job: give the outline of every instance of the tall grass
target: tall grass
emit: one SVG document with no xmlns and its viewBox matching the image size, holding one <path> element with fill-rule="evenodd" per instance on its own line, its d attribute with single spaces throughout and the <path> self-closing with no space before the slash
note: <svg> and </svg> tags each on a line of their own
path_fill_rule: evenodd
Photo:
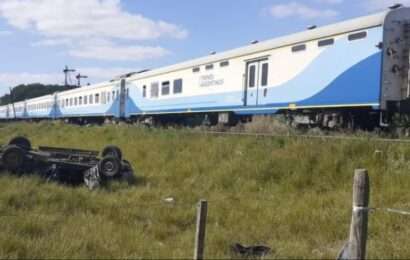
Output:
<svg viewBox="0 0 410 260">
<path fill-rule="evenodd" d="M 368 168 L 371 176 L 371 206 L 410 209 L 410 145 L 378 143 L 369 139 L 365 141 L 344 141 L 200 135 L 173 130 L 145 129 L 127 126 L 80 127 L 58 123 L 45 123 L 33 124 L 19 123 L 0 125 L 0 143 L 6 143 L 8 139 L 16 135 L 27 135 L 34 144 L 100 150 L 107 144 L 116 144 L 122 148 L 125 158 L 131 162 L 139 179 L 135 187 L 116 182 L 91 193 L 84 187 L 68 187 L 43 181 L 35 176 L 18 177 L 3 173 L 0 177 L 0 258 L 191 258 L 193 254 L 196 209 L 195 205 L 202 197 L 210 201 L 205 254 L 207 258 L 230 258 L 229 245 L 236 242 L 250 245 L 263 244 L 272 247 L 270 258 L 334 258 L 347 240 L 351 211 L 351 188 L 354 168 Z M 368 252 L 370 258 L 410 258 L 410 218 L 391 214 L 377 213 L 370 216 Z M 174 204 L 162 202 L 169 197 L 176 199 Z"/>
</svg>

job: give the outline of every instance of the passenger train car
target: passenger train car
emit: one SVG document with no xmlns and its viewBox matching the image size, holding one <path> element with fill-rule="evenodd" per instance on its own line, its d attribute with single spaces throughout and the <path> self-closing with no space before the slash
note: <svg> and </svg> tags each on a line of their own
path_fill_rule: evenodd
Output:
<svg viewBox="0 0 410 260">
<path fill-rule="evenodd" d="M 249 119 L 255 115 L 285 114 L 294 121 L 304 124 L 314 124 L 329 127 L 361 122 L 368 124 L 388 124 L 394 113 L 410 113 L 409 53 L 410 45 L 410 8 L 403 7 L 377 14 L 350 20 L 262 42 L 255 42 L 247 46 L 218 54 L 214 53 L 202 58 L 158 69 L 129 74 L 111 81 L 58 93 L 6 106 L 0 107 L 0 119 L 61 119 L 84 120 L 120 119 L 131 120 L 168 120 L 192 117 L 209 118 L 216 122 L 227 123 L 240 119 Z"/>
</svg>

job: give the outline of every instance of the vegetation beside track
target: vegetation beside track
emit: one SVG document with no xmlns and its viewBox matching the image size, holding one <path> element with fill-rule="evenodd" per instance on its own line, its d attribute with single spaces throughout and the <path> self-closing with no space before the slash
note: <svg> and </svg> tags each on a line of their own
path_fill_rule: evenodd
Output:
<svg viewBox="0 0 410 260">
<path fill-rule="evenodd" d="M 117 182 L 96 191 L 89 191 L 84 187 L 69 187 L 47 182 L 34 176 L 19 177 L 3 173 L 0 177 L 0 258 L 191 258 L 193 254 L 196 209 L 195 205 L 202 197 L 210 202 L 205 254 L 207 258 L 230 258 L 229 245 L 238 242 L 249 245 L 263 244 L 272 248 L 271 258 L 334 258 L 347 239 L 351 214 L 351 195 L 353 171 L 357 168 L 368 168 L 371 178 L 371 206 L 410 209 L 410 146 L 406 144 L 375 142 L 371 140 L 334 140 L 273 138 L 245 136 L 218 136 L 187 133 L 183 131 L 139 128 L 130 125 L 81 127 L 56 123 L 15 123 L 0 125 L 0 144 L 17 135 L 25 135 L 31 139 L 34 146 L 41 145 L 101 150 L 106 144 L 115 144 L 121 147 L 125 158 L 131 161 L 139 181 L 134 187 Z M 370 258 L 409 258 L 410 217 L 376 213 L 370 216 L 368 252 Z M 175 198 L 175 203 L 163 202 L 170 197 Z"/>
</svg>

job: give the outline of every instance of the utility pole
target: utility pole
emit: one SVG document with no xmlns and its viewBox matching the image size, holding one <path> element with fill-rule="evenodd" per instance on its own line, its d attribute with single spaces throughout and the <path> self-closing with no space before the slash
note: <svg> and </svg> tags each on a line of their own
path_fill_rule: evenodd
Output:
<svg viewBox="0 0 410 260">
<path fill-rule="evenodd" d="M 69 75 L 71 72 L 75 72 L 77 70 L 72 69 L 68 69 L 70 68 L 66 65 L 64 70 L 63 71 L 65 75 L 65 87 L 68 87 L 68 83 Z"/>
<path fill-rule="evenodd" d="M 78 87 L 81 87 L 81 79 L 85 79 L 89 77 L 85 75 L 81 75 L 80 73 L 76 76 L 77 82 Z"/>
</svg>

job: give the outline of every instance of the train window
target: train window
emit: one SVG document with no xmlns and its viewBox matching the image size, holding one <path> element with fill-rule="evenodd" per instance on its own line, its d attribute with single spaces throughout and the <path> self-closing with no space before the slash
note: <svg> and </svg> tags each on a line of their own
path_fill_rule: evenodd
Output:
<svg viewBox="0 0 410 260">
<path fill-rule="evenodd" d="M 69 101 L 70 100 L 66 99 L 66 108 L 69 104 Z"/>
<path fill-rule="evenodd" d="M 326 40 L 322 40 L 318 42 L 318 46 L 321 47 L 332 45 L 334 44 L 334 39 L 324 39 Z"/>
<path fill-rule="evenodd" d="M 194 68 L 193 69 L 194 74 L 195 73 L 200 72 L 200 67 L 196 67 Z"/>
<path fill-rule="evenodd" d="M 181 79 L 177 79 L 172 83 L 174 83 L 173 86 L 173 93 L 176 94 L 182 93 L 183 89 L 183 80 Z"/>
<path fill-rule="evenodd" d="M 98 93 L 96 94 L 95 95 L 95 104 L 98 104 L 100 101 L 100 94 Z"/>
<path fill-rule="evenodd" d="M 263 86 L 267 86 L 268 84 L 268 77 L 269 67 L 269 63 L 263 63 L 262 66 L 262 74 L 261 85 Z"/>
<path fill-rule="evenodd" d="M 78 98 L 76 96 L 74 99 L 74 106 L 77 106 L 78 102 Z"/>
<path fill-rule="evenodd" d="M 157 81 L 156 83 L 152 83 L 151 86 L 151 98 L 157 98 L 159 95 L 159 84 Z"/>
<path fill-rule="evenodd" d="M 170 82 L 168 81 L 162 83 L 162 88 L 161 92 L 163 96 L 171 94 L 170 93 Z"/>
<path fill-rule="evenodd" d="M 106 95 L 107 101 L 107 103 L 111 103 L 110 102 L 111 93 L 109 92 L 107 92 L 107 97 Z"/>
<path fill-rule="evenodd" d="M 251 88 L 255 87 L 256 73 L 256 67 L 257 66 L 253 65 L 251 67 L 250 65 L 249 72 L 249 87 Z"/>
<path fill-rule="evenodd" d="M 146 98 L 147 94 L 147 88 L 145 84 L 143 87 L 143 93 L 142 94 L 143 98 Z"/>
<path fill-rule="evenodd" d="M 351 41 L 362 39 L 367 37 L 367 32 L 365 31 L 363 32 L 362 32 L 351 34 L 348 36 L 348 40 Z"/>
<path fill-rule="evenodd" d="M 106 93 L 105 92 L 101 92 L 101 102 L 102 104 L 106 104 Z"/>
<path fill-rule="evenodd" d="M 114 102 L 115 98 L 115 91 L 112 91 L 112 99 Z"/>
<path fill-rule="evenodd" d="M 82 105 L 82 97 L 79 97 L 79 105 Z"/>
<path fill-rule="evenodd" d="M 92 104 L 93 104 L 93 95 L 91 95 L 93 94 L 89 95 L 89 103 Z"/>
<path fill-rule="evenodd" d="M 120 93 L 118 89 L 116 92 L 116 97 L 118 98 L 120 95 Z"/>
<path fill-rule="evenodd" d="M 126 91 L 126 96 L 129 97 L 129 88 L 127 88 Z"/>
<path fill-rule="evenodd" d="M 84 96 L 84 105 L 87 105 L 88 103 L 88 96 Z"/>
<path fill-rule="evenodd" d="M 205 69 L 207 70 L 211 70 L 215 67 L 214 66 L 213 64 L 210 64 L 206 65 Z"/>
<path fill-rule="evenodd" d="M 300 44 L 302 45 L 293 46 L 292 48 L 292 52 L 296 52 L 305 51 L 306 49 L 306 44 Z"/>
<path fill-rule="evenodd" d="M 220 67 L 225 67 L 229 66 L 230 62 L 229 64 L 229 61 L 224 61 L 220 63 Z"/>
</svg>

